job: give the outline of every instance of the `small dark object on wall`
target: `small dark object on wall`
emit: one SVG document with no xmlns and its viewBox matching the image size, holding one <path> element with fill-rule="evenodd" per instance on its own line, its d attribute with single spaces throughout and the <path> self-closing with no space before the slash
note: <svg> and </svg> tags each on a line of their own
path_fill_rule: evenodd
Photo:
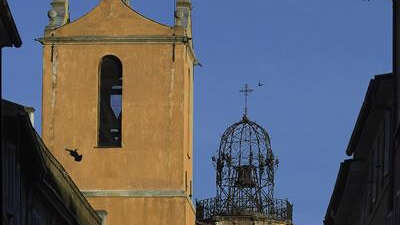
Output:
<svg viewBox="0 0 400 225">
<path fill-rule="evenodd" d="M 75 158 L 73 159 L 78 162 L 80 162 L 81 161 L 83 157 L 82 155 L 78 153 L 78 149 L 67 149 L 67 148 L 64 150 L 68 151 L 71 156 Z"/>
</svg>

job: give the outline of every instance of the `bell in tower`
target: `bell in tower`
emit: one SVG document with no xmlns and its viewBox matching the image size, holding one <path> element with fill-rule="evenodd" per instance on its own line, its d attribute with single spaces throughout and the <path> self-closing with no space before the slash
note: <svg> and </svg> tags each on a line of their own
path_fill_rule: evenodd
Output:
<svg viewBox="0 0 400 225">
<path fill-rule="evenodd" d="M 255 167 L 251 165 L 243 165 L 235 168 L 236 176 L 236 186 L 240 188 L 254 188 L 256 184 L 254 173 Z"/>
</svg>

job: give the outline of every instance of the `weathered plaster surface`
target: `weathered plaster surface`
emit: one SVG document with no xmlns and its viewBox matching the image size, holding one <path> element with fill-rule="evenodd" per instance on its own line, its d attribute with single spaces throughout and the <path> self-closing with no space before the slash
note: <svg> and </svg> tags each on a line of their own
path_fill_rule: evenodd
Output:
<svg viewBox="0 0 400 225">
<path fill-rule="evenodd" d="M 193 107 L 190 100 L 192 93 L 193 65 L 195 61 L 192 47 L 184 29 L 162 25 L 144 17 L 119 0 L 104 0 L 88 14 L 76 21 L 53 30 L 46 30 L 45 38 L 39 39 L 44 46 L 43 55 L 43 114 L 42 124 L 43 138 L 55 156 L 63 165 L 81 190 L 86 190 L 89 201 L 97 209 L 107 211 L 107 225 L 141 224 L 194 224 L 194 209 L 189 200 L 190 191 L 186 182 L 192 181 L 192 159 L 186 155 L 192 152 L 192 131 Z M 118 56 L 123 65 L 122 148 L 97 148 L 99 73 L 100 60 L 106 55 Z M 64 148 L 77 148 L 83 159 L 80 163 L 73 161 Z M 115 196 L 121 190 L 130 190 L 119 196 Z M 180 195 L 162 196 L 176 191 Z"/>
</svg>

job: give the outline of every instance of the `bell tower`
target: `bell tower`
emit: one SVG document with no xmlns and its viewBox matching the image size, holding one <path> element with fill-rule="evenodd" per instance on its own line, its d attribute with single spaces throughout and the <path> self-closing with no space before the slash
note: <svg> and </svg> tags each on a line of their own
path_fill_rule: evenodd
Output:
<svg viewBox="0 0 400 225">
<path fill-rule="evenodd" d="M 143 16 L 130 7 L 128 0 L 103 0 L 89 13 L 73 22 L 69 22 L 68 0 L 53 0 L 45 33 L 39 40 L 43 47 L 43 78 L 42 135 L 45 142 L 55 156 L 62 164 L 95 209 L 98 210 L 107 225 L 151 225 L 162 224 L 195 225 L 195 213 L 192 201 L 193 68 L 196 61 L 192 44 L 191 19 L 191 0 L 177 0 L 174 26 L 166 26 Z M 75 161 L 70 154 L 72 150 L 83 156 L 81 161 Z"/>
</svg>

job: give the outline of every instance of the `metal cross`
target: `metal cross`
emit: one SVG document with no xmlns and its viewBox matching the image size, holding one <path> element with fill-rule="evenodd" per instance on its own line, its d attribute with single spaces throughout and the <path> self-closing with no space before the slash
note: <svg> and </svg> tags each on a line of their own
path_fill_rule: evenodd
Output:
<svg viewBox="0 0 400 225">
<path fill-rule="evenodd" d="M 253 92 L 253 89 L 249 88 L 249 86 L 246 82 L 244 89 L 240 90 L 241 93 L 244 93 L 245 99 L 245 110 L 244 114 L 247 115 L 248 111 L 248 97 L 249 93 Z"/>
</svg>

